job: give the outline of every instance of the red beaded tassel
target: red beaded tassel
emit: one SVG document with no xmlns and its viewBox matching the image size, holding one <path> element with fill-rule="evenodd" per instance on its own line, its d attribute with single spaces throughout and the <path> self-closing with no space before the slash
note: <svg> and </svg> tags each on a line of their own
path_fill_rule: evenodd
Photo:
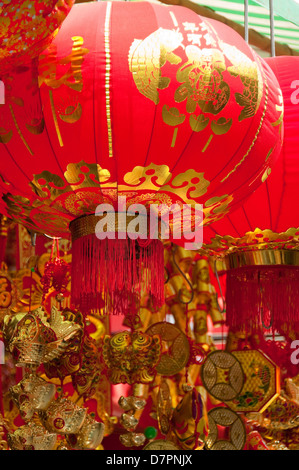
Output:
<svg viewBox="0 0 299 470">
<path fill-rule="evenodd" d="M 142 291 L 148 292 L 154 308 L 160 308 L 164 302 L 164 250 L 162 242 L 158 240 L 133 240 L 129 238 L 123 239 L 108 239 L 100 240 L 92 233 L 73 240 L 72 249 L 72 302 L 85 313 L 95 310 L 102 310 L 103 314 L 125 314 L 133 309 L 137 311 Z"/>
<path fill-rule="evenodd" d="M 43 302 L 47 294 L 51 288 L 54 288 L 57 294 L 63 294 L 65 291 L 69 280 L 68 276 L 69 266 L 64 260 L 60 258 L 59 251 L 59 239 L 53 239 L 52 249 L 49 261 L 45 265 L 44 275 L 41 279 L 41 283 L 43 286 Z M 56 256 L 54 257 L 55 247 L 56 249 Z"/>
<path fill-rule="evenodd" d="M 277 265 L 275 266 L 250 266 L 228 270 L 227 276 L 226 303 L 226 320 L 229 327 L 245 329 L 256 329 L 261 326 L 266 329 L 280 330 L 283 325 L 291 325 L 299 321 L 299 266 L 289 266 Z"/>
</svg>

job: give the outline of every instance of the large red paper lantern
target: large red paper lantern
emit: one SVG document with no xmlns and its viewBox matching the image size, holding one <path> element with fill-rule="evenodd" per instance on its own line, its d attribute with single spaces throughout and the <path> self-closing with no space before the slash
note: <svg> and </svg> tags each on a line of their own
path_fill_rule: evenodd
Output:
<svg viewBox="0 0 299 470">
<path fill-rule="evenodd" d="M 6 68 L 17 65 L 22 66 L 31 59 L 37 57 L 52 41 L 58 29 L 68 14 L 75 0 L 2 0 L 0 3 L 0 13 L 1 17 L 0 28 L 0 67 L 2 71 Z"/>
<path fill-rule="evenodd" d="M 251 327 L 256 328 L 264 326 L 286 331 L 287 327 L 292 328 L 299 320 L 299 214 L 297 205 L 299 200 L 299 161 L 298 145 L 299 105 L 296 99 L 298 92 L 298 83 L 299 57 L 274 57 L 266 60 L 276 75 L 282 90 L 285 110 L 284 124 L 285 132 L 283 148 L 278 160 L 266 182 L 247 199 L 240 208 L 212 226 L 204 228 L 204 248 L 211 256 L 223 257 L 227 270 L 227 323 L 233 327 Z"/>
<path fill-rule="evenodd" d="M 188 9 L 147 3 L 97 2 L 74 7 L 51 45 L 39 58 L 38 67 L 1 75 L 6 87 L 6 104 L 0 110 L 0 141 L 2 210 L 31 230 L 55 236 L 67 236 L 71 225 L 74 252 L 81 256 L 73 256 L 74 303 L 82 304 L 83 300 L 93 307 L 99 306 L 98 287 L 98 269 L 101 265 L 114 288 L 122 291 L 124 284 L 115 273 L 114 262 L 130 279 L 129 285 L 137 280 L 126 260 L 151 258 L 147 265 L 149 270 L 154 269 L 156 274 L 150 278 L 150 292 L 162 293 L 163 269 L 162 252 L 156 239 L 143 246 L 117 240 L 101 245 L 94 235 L 97 218 L 91 215 L 100 203 L 116 204 L 118 195 L 126 196 L 128 205 L 139 202 L 148 208 L 154 204 L 204 205 L 204 224 L 208 224 L 224 216 L 265 179 L 280 152 L 283 126 L 277 124 L 282 119 L 281 92 L 273 72 L 235 32 L 220 23 L 200 17 Z M 157 284 L 157 272 L 161 273 Z"/>
</svg>

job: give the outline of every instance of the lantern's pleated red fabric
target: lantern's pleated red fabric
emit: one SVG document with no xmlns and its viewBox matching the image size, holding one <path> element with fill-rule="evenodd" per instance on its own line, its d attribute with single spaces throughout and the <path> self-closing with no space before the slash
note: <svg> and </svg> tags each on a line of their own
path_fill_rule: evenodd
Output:
<svg viewBox="0 0 299 470">
<path fill-rule="evenodd" d="M 284 104 L 284 142 L 281 154 L 270 175 L 264 183 L 248 198 L 244 202 L 241 208 L 228 215 L 223 219 L 209 227 L 204 227 L 204 239 L 205 245 L 209 245 L 212 239 L 217 235 L 223 236 L 228 235 L 234 238 L 241 238 L 248 232 L 252 232 L 257 228 L 261 230 L 269 229 L 276 233 L 281 234 L 292 228 L 298 228 L 294 233 L 299 235 L 299 137 L 298 131 L 299 121 L 299 104 L 296 100 L 299 85 L 296 92 L 296 83 L 298 79 L 299 57 L 274 57 L 265 59 L 277 77 L 282 91 Z M 292 330 L 299 320 L 299 266 L 277 266 L 269 267 L 247 267 L 230 270 L 227 274 L 227 323 L 233 327 L 246 327 L 267 325 L 272 324 L 274 329 L 281 330 L 282 326 L 287 325 Z M 284 248 L 288 248 L 287 241 Z M 244 246 L 244 250 L 249 249 Z"/>
<path fill-rule="evenodd" d="M 30 66 L 16 67 L 8 72 L 0 69 L 0 76 L 5 85 L 6 103 L 0 109 L 0 202 L 0 210 L 32 230 L 54 236 L 69 236 L 69 222 L 84 215 L 95 213 L 96 206 L 104 201 L 115 205 L 118 195 L 126 195 L 129 201 L 149 206 L 157 203 L 203 205 L 206 224 L 221 218 L 260 185 L 262 177 L 275 163 L 281 148 L 283 132 L 275 123 L 280 118 L 278 81 L 272 71 L 238 34 L 223 24 L 200 17 L 189 9 L 144 2 L 92 2 L 74 6 L 51 44 Z M 85 256 L 78 264 L 73 276 L 73 292 L 81 291 L 86 299 L 99 298 L 95 292 L 97 276 L 91 289 L 90 279 L 101 265 L 96 255 L 89 260 L 97 241 L 94 236 L 92 243 L 88 240 L 74 243 L 73 258 Z M 87 266 L 90 261 L 94 263 L 87 275 L 80 277 L 80 263 Z M 161 299 L 162 284 L 155 290 L 155 282 L 151 282 L 151 292 Z M 106 286 L 117 281 L 113 277 L 104 281 Z M 163 276 L 160 270 L 156 277 L 161 281 Z M 113 255 L 113 264 L 119 258 Z M 158 265 L 152 261 L 152 270 Z M 127 276 L 133 275 L 133 266 Z"/>
<path fill-rule="evenodd" d="M 110 197 L 126 192 L 137 201 L 151 203 L 151 195 L 158 203 L 165 195 L 170 203 L 185 202 L 204 204 L 206 224 L 232 210 L 247 196 L 259 186 L 265 170 L 273 166 L 281 150 L 282 133 L 272 124 L 279 119 L 279 87 L 275 75 L 263 60 L 259 58 L 240 36 L 225 25 L 200 17 L 189 9 L 143 2 L 92 2 L 87 4 L 74 5 L 53 42 L 30 67 L 15 68 L 8 73 L 0 73 L 6 92 L 6 104 L 0 108 L 0 166 L 1 210 L 33 230 L 55 236 L 67 236 L 70 221 L 86 213 L 94 213 L 95 206 L 107 192 L 107 179 L 99 181 L 88 165 L 98 165 L 109 173 Z M 225 69 L 222 73 L 222 80 L 229 88 L 229 100 L 222 110 L 216 109 L 216 105 L 208 96 L 206 106 L 198 106 L 197 80 L 211 69 L 218 81 L 220 74 L 217 64 L 219 54 L 223 57 L 222 45 L 226 43 L 242 68 L 246 59 L 256 64 L 262 89 L 260 103 L 254 108 L 255 81 L 250 85 L 250 73 L 241 70 L 240 76 L 233 76 L 229 70 L 233 63 L 225 56 Z M 135 74 L 130 69 L 128 56 L 131 50 L 141 57 L 138 75 L 144 86 L 153 90 L 152 99 L 142 93 L 145 89 L 135 83 Z M 217 124 L 217 136 L 209 125 L 200 131 L 192 130 L 190 123 L 191 116 Z M 160 69 L 150 69 L 168 47 L 180 63 L 170 63 L 171 54 Z M 183 43 L 160 43 L 159 35 L 164 32 L 178 34 Z M 190 66 L 190 60 L 194 67 L 185 89 L 178 73 L 180 68 Z M 186 56 L 186 47 L 200 55 L 202 50 L 209 58 L 200 65 Z M 185 94 L 187 89 L 196 112 L 186 110 L 187 98 L 178 102 L 179 92 Z M 72 167 L 67 182 L 65 173 L 69 164 L 80 164 L 81 172 L 74 174 Z M 165 120 L 173 118 L 177 112 L 184 122 L 176 125 L 166 124 Z M 171 79 L 167 88 L 158 89 L 160 76 Z M 129 180 L 124 191 L 124 177 L 140 167 L 140 172 Z M 201 41 L 201 47 L 196 47 L 190 30 L 195 32 Z M 213 96 L 215 82 L 208 82 L 206 92 Z M 243 94 L 248 106 L 238 104 L 236 96 Z M 232 124 L 228 133 L 220 128 L 222 124 Z M 244 106 L 248 113 L 247 118 L 239 119 Z M 204 178 L 208 183 L 198 187 L 199 178 Z M 245 86 L 241 79 L 247 73 L 249 82 Z M 145 180 L 150 180 L 145 188 L 139 186 Z M 214 219 L 206 217 L 210 207 Z M 40 185 L 31 182 L 39 175 Z M 194 87 L 191 97 L 190 85 Z"/>
</svg>

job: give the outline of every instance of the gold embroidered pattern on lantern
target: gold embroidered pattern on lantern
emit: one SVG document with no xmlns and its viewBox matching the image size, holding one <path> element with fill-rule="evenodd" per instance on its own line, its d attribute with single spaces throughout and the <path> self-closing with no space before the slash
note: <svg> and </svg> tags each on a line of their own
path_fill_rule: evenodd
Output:
<svg viewBox="0 0 299 470">
<path fill-rule="evenodd" d="M 134 167 L 132 171 L 127 173 L 117 182 L 114 175 L 97 164 L 88 164 L 82 161 L 75 164 L 68 165 L 63 177 L 47 171 L 36 175 L 30 185 L 32 192 L 32 197 L 23 197 L 11 194 L 3 196 L 10 214 L 35 231 L 40 231 L 39 227 L 43 226 L 43 232 L 50 233 L 54 236 L 68 236 L 68 225 L 73 219 L 82 215 L 94 213 L 98 205 L 103 203 L 114 204 L 118 202 L 118 196 L 126 196 L 128 206 L 134 203 L 165 205 L 169 207 L 174 204 L 190 204 L 194 209 L 195 203 L 201 204 L 200 198 L 206 194 L 210 182 L 205 178 L 203 173 L 199 173 L 192 169 L 173 177 L 169 167 L 152 163 L 145 167 L 139 166 Z M 217 202 L 217 216 L 221 217 L 222 213 L 226 210 L 230 200 L 224 199 L 219 206 Z M 214 206 L 206 210 L 206 219 L 215 218 Z M 194 213 L 191 218 L 194 220 Z"/>
<path fill-rule="evenodd" d="M 172 175 L 168 166 L 166 165 L 159 165 L 151 164 L 146 167 L 136 166 L 132 172 L 126 174 L 124 180 L 127 185 L 120 185 L 119 190 L 124 190 L 133 189 L 134 187 L 140 191 L 145 190 L 152 190 L 169 193 L 173 193 L 184 202 L 187 203 L 194 204 L 194 200 L 205 194 L 210 183 L 209 181 L 205 179 L 203 173 L 198 173 L 194 170 L 190 169 L 183 173 L 176 176 L 172 179 Z"/>
<path fill-rule="evenodd" d="M 252 60 L 235 47 L 223 42 L 220 42 L 220 47 L 222 48 L 223 52 L 233 65 L 227 68 L 231 75 L 240 78 L 244 86 L 242 94 L 238 93 L 235 93 L 236 102 L 243 108 L 239 117 L 239 121 L 252 117 L 255 115 L 260 105 L 263 93 L 263 83 L 261 73 L 257 63 Z"/>
<path fill-rule="evenodd" d="M 195 115 L 198 106 L 202 112 L 216 115 L 223 110 L 230 100 L 231 93 L 229 84 L 224 81 L 223 72 L 228 72 L 234 77 L 239 77 L 243 86 L 242 93 L 235 92 L 235 99 L 242 109 L 239 116 L 239 121 L 253 117 L 259 108 L 263 94 L 263 80 L 259 64 L 233 46 L 218 40 L 221 49 L 198 47 L 193 41 L 193 36 L 187 35 L 189 45 L 183 45 L 183 36 L 178 27 L 175 31 L 160 29 L 143 40 L 134 40 L 129 52 L 129 67 L 138 91 L 157 105 L 160 103 L 159 91 L 169 87 L 170 79 L 161 75 L 161 70 L 167 61 L 173 65 L 182 64 L 182 58 L 173 52 L 180 47 L 184 48 L 187 61 L 181 65 L 176 74 L 176 79 L 180 84 L 174 95 L 174 102 L 180 103 L 186 100 L 186 112 L 190 114 L 189 121 L 192 130 L 197 132 L 203 130 L 210 123 L 210 118 L 203 114 Z M 162 111 L 162 117 L 165 124 L 176 127 L 185 121 L 186 115 L 180 112 L 177 108 L 164 104 Z M 232 119 L 226 119 L 227 125 L 222 128 L 220 133 L 215 132 L 216 135 L 221 135 L 229 131 L 232 124 Z M 174 148 L 178 129 L 175 129 L 171 146 Z M 233 65 L 227 67 L 226 58 Z"/>
<path fill-rule="evenodd" d="M 85 55 L 90 51 L 83 47 L 84 39 L 79 36 L 72 37 L 73 45 L 71 53 L 66 58 L 57 59 L 57 51 L 56 46 L 52 44 L 48 49 L 45 55 L 41 55 L 39 59 L 39 72 L 38 83 L 40 88 L 44 83 L 49 89 L 49 97 L 52 113 L 54 123 L 58 140 L 61 147 L 64 145 L 59 126 L 58 117 L 64 122 L 69 123 L 77 122 L 81 118 L 82 112 L 82 107 L 76 94 L 82 92 L 83 88 L 82 67 Z M 51 91 L 59 88 L 64 85 L 71 89 L 66 99 L 57 103 L 55 101 L 55 94 Z M 64 74 L 59 76 L 57 69 L 58 65 L 68 66 Z"/>
<path fill-rule="evenodd" d="M 179 64 L 182 59 L 177 55 L 172 52 L 182 45 L 183 37 L 181 33 L 174 31 L 160 28 L 143 40 L 135 40 L 131 46 L 129 53 L 129 67 L 138 90 L 142 94 L 157 104 L 159 103 L 159 91 L 168 87 L 170 83 L 170 79 L 166 77 L 161 77 L 161 68 L 168 62 L 171 64 Z"/>
<path fill-rule="evenodd" d="M 230 236 L 224 236 L 216 235 L 211 241 L 211 243 L 204 246 L 204 251 L 212 256 L 225 256 L 232 253 L 241 252 L 267 250 L 274 250 L 298 251 L 299 233 L 299 228 L 289 228 L 286 232 L 276 233 L 269 229 L 261 230 L 257 228 L 253 232 L 251 231 L 247 232 L 243 237 L 237 238 Z"/>
</svg>

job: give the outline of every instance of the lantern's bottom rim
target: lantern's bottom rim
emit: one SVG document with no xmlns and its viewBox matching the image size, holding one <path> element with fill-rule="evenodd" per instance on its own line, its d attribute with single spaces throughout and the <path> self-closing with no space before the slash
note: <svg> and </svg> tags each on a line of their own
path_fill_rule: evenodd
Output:
<svg viewBox="0 0 299 470">
<path fill-rule="evenodd" d="M 239 252 L 234 252 L 229 254 L 224 257 L 223 262 L 223 267 L 226 271 L 243 267 L 250 266 L 290 266 L 299 267 L 299 250 L 288 250 L 266 249 L 264 250 L 251 250 Z"/>
</svg>

